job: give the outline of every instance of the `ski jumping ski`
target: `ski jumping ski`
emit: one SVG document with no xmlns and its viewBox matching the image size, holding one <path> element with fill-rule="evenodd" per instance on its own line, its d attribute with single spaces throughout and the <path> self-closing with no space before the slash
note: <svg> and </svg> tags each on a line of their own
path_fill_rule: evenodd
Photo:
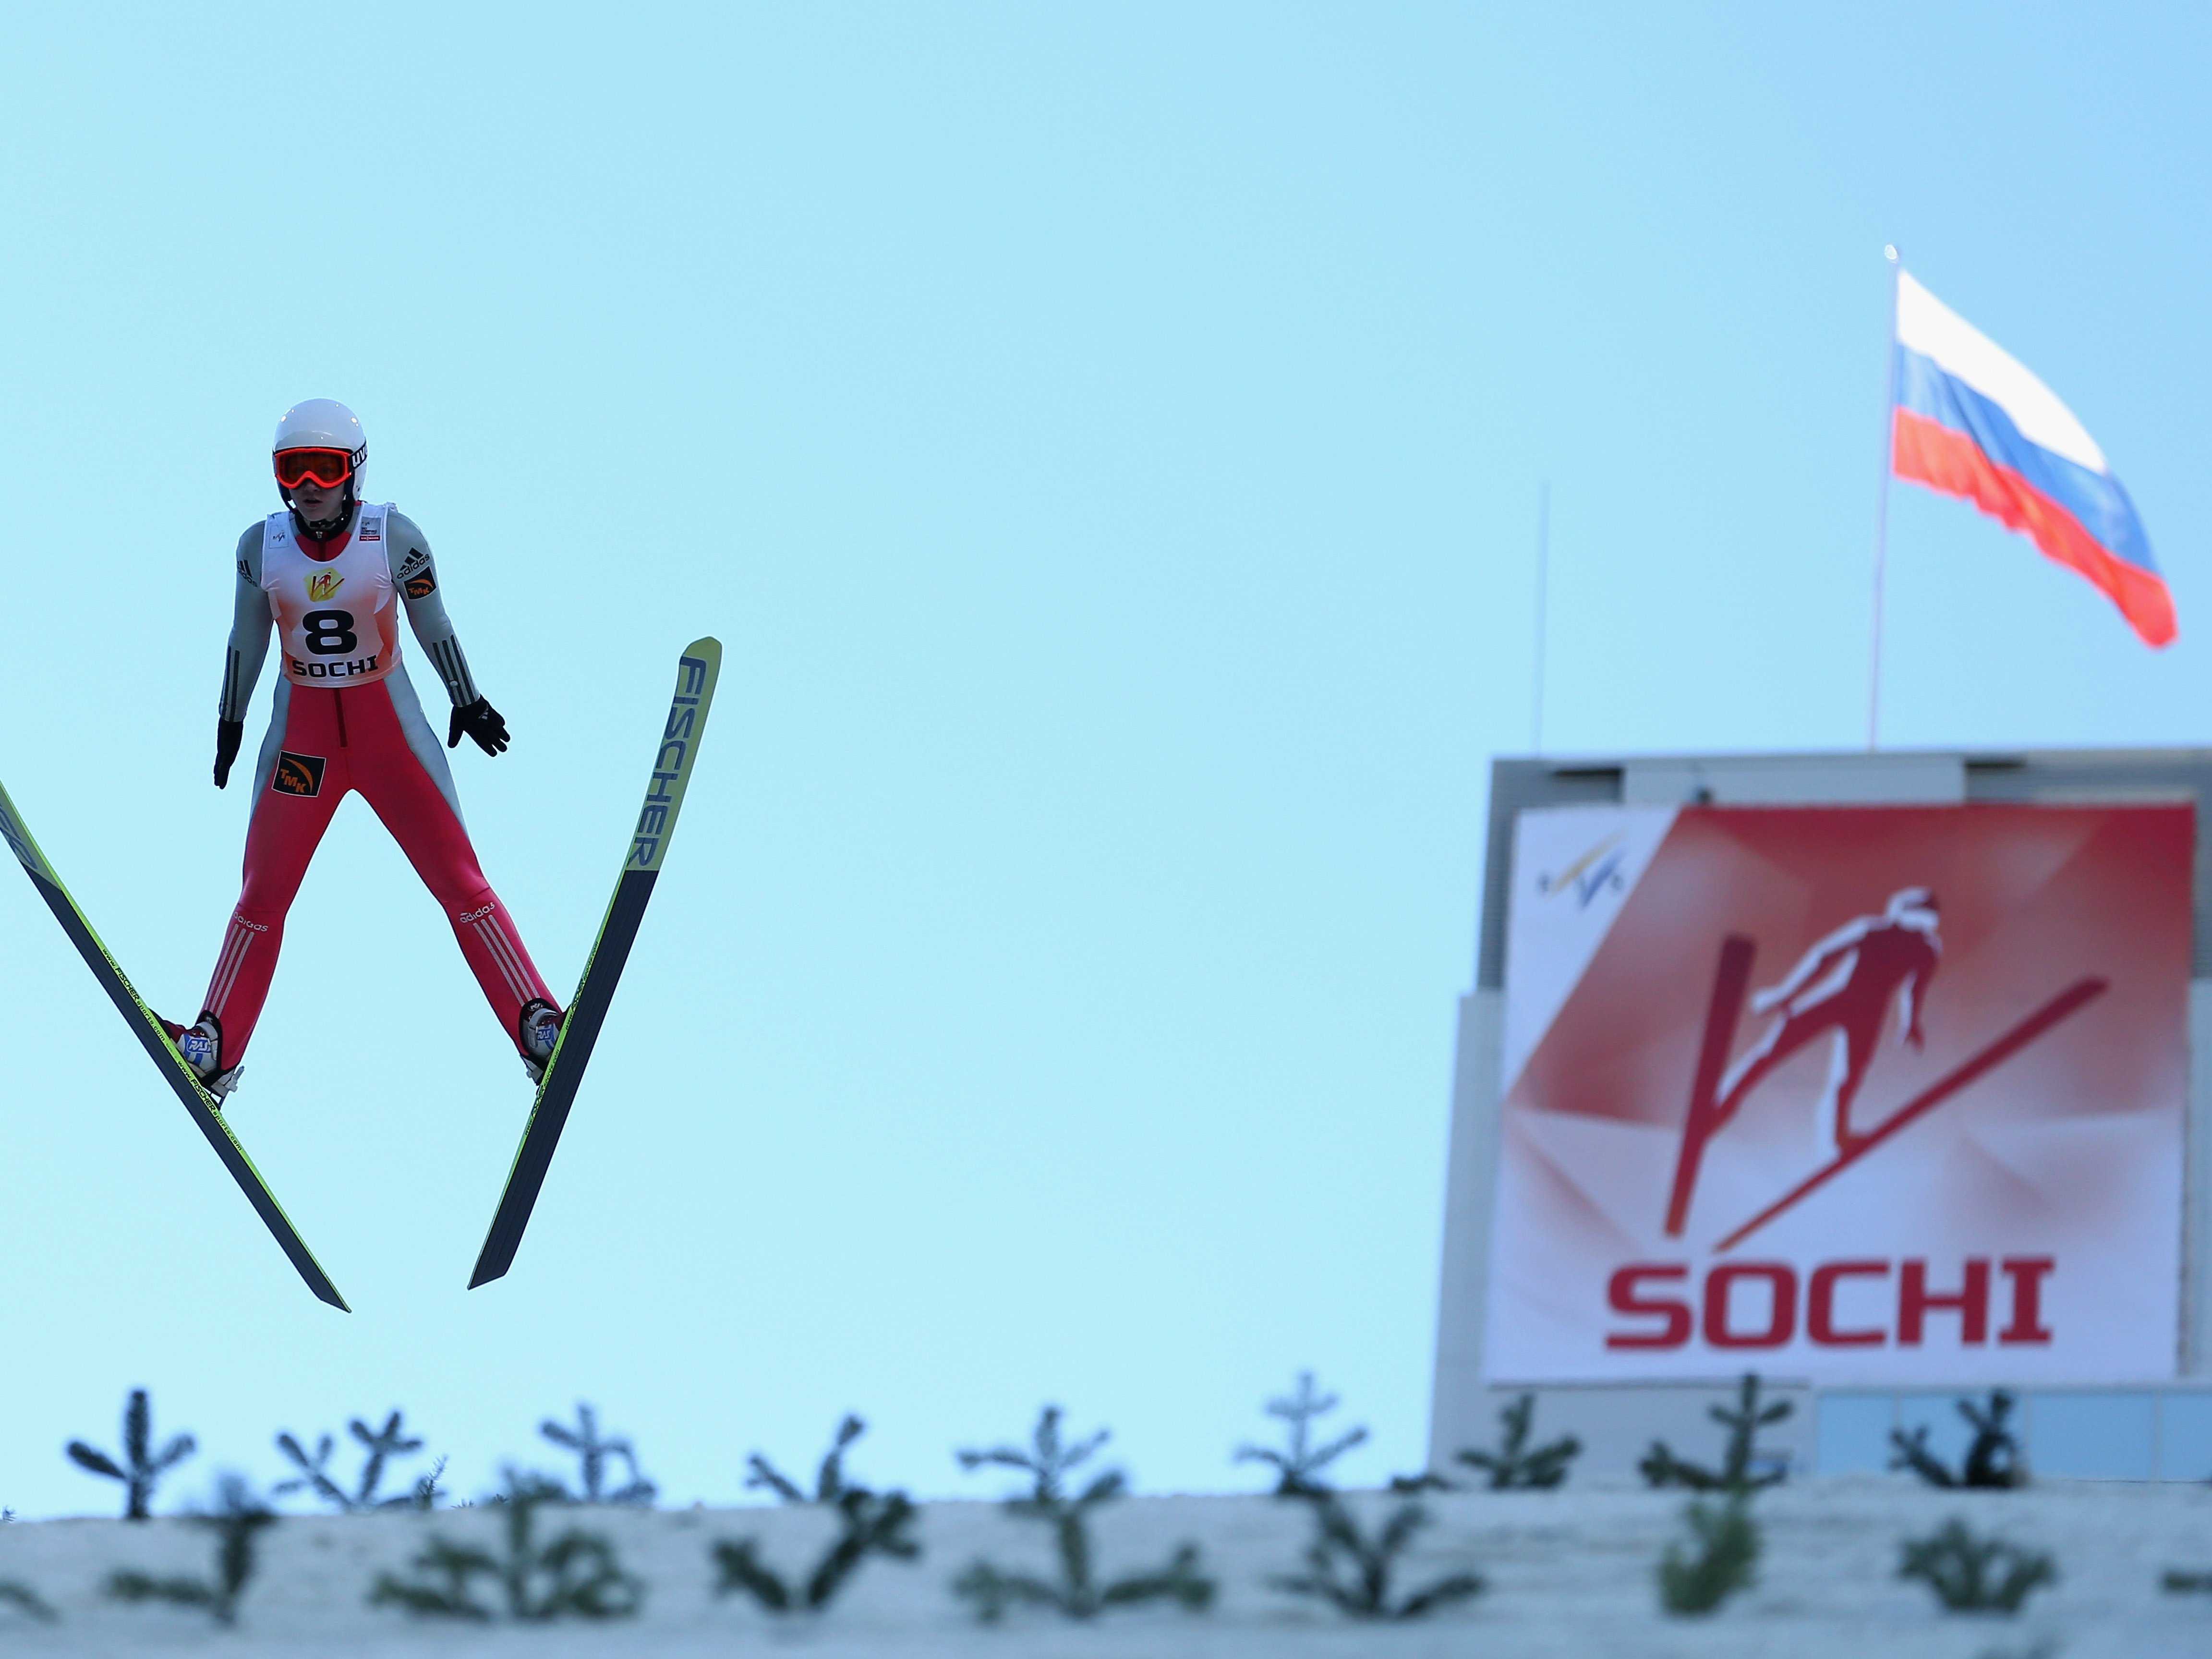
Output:
<svg viewBox="0 0 2212 1659">
<path fill-rule="evenodd" d="M 209 1095 L 83 915 L 37 844 L 4 788 L 0 787 L 0 831 L 60 926 L 299 1274 L 319 1299 L 343 1311 L 351 1310 L 295 1230 Z"/>
<path fill-rule="evenodd" d="M 711 636 L 696 641 L 681 654 L 674 693 L 643 804 L 620 876 L 553 1052 L 547 1062 L 508 1179 L 469 1281 L 472 1290 L 505 1275 L 511 1267 L 665 856 L 709 713 L 720 665 L 721 646 Z"/>
</svg>

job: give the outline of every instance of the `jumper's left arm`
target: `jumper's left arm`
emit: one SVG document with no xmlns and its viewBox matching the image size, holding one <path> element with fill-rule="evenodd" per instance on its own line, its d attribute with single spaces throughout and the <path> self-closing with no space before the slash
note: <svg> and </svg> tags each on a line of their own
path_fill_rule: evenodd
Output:
<svg viewBox="0 0 2212 1659">
<path fill-rule="evenodd" d="M 437 672 L 453 706 L 461 707 L 477 702 L 482 695 L 476 686 L 442 599 L 434 559 L 421 529 L 410 519 L 395 510 L 387 514 L 387 557 L 395 584 L 404 601 L 412 631 Z"/>
</svg>

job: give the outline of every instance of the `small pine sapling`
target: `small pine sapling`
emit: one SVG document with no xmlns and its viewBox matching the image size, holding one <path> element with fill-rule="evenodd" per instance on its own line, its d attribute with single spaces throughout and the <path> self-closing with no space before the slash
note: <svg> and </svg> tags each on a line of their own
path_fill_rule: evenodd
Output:
<svg viewBox="0 0 2212 1659">
<path fill-rule="evenodd" d="M 577 1426 L 572 1428 L 548 1419 L 540 1424 L 540 1433 L 547 1439 L 574 1452 L 580 1461 L 582 1486 L 579 1502 L 651 1507 L 657 1494 L 656 1484 L 642 1476 L 629 1441 L 619 1437 L 601 1437 L 592 1406 L 579 1402 Z M 611 1491 L 606 1488 L 609 1460 L 621 1458 L 631 1478 L 626 1485 Z"/>
<path fill-rule="evenodd" d="M 841 1526 L 839 1535 L 802 1581 L 787 1582 L 761 1561 L 757 1538 L 716 1540 L 710 1552 L 720 1573 L 714 1593 L 744 1592 L 772 1613 L 823 1612 L 871 1553 L 908 1561 L 918 1558 L 921 1545 L 908 1534 L 917 1513 L 903 1491 L 878 1494 L 848 1485 L 833 1502 Z"/>
<path fill-rule="evenodd" d="M 1456 1461 L 1487 1475 L 1485 1484 L 1491 1490 L 1551 1490 L 1563 1485 L 1571 1463 L 1583 1448 L 1577 1437 L 1569 1435 L 1533 1449 L 1527 1445 L 1532 1431 L 1535 1395 L 1526 1392 L 1501 1409 L 1502 1442 L 1496 1452 L 1467 1448 L 1455 1454 Z"/>
<path fill-rule="evenodd" d="M 1761 1544 L 1759 1530 L 1750 1514 L 1749 1492 L 1736 1492 L 1717 1504 L 1693 1500 L 1684 1515 L 1691 1533 L 1691 1550 L 1686 1553 L 1679 1542 L 1669 1542 L 1656 1571 L 1662 1604 L 1666 1612 L 1677 1615 L 1703 1615 L 1715 1610 L 1730 1595 L 1751 1584 Z"/>
<path fill-rule="evenodd" d="M 81 1441 L 71 1440 L 65 1448 L 68 1457 L 88 1472 L 123 1482 L 126 1492 L 125 1519 L 137 1521 L 149 1520 L 150 1499 L 156 1484 L 166 1473 L 195 1452 L 197 1442 L 190 1433 L 175 1436 L 157 1453 L 152 1451 L 150 1407 L 147 1390 L 141 1389 L 130 1392 L 122 1419 L 124 1456 L 118 1461 Z"/>
<path fill-rule="evenodd" d="M 279 1450 L 302 1471 L 300 1475 L 276 1483 L 270 1488 L 272 1496 L 283 1497 L 301 1490 L 309 1490 L 341 1512 L 349 1512 L 359 1507 L 355 1498 L 331 1477 L 328 1464 L 336 1447 L 333 1437 L 326 1433 L 319 1437 L 313 1456 L 310 1456 L 295 1437 L 287 1431 L 278 1432 L 274 1442 Z"/>
<path fill-rule="evenodd" d="M 449 1460 L 441 1454 L 434 1462 L 430 1470 L 416 1478 L 405 1498 L 386 1500 L 386 1507 L 407 1508 L 426 1511 L 435 1508 L 437 1499 L 445 1490 L 440 1483 Z"/>
<path fill-rule="evenodd" d="M 320 1435 L 312 1457 L 289 1431 L 279 1432 L 274 1443 L 302 1473 L 274 1486 L 271 1492 L 279 1496 L 309 1490 L 340 1512 L 432 1507 L 444 1462 L 441 1458 L 428 1476 L 419 1478 L 406 1494 L 380 1498 L 379 1490 L 388 1461 L 416 1454 L 425 1443 L 404 1434 L 401 1412 L 394 1409 L 380 1429 L 372 1431 L 362 1419 L 351 1419 L 349 1431 L 364 1449 L 362 1466 L 355 1491 L 349 1492 L 332 1477 L 328 1468 L 335 1445 L 332 1435 Z"/>
<path fill-rule="evenodd" d="M 1927 1448 L 1928 1426 L 1921 1425 L 1908 1432 L 1893 1429 L 1891 1435 L 1894 1452 L 1889 1467 L 1893 1469 L 1911 1468 L 1926 1483 L 1943 1488 L 2014 1488 L 2027 1485 L 2028 1475 L 2018 1440 L 2007 1422 L 2016 1401 L 2008 1390 L 1993 1389 L 1985 1407 L 1963 1397 L 1954 1403 L 1975 1432 L 1960 1468 L 1954 1472 Z"/>
<path fill-rule="evenodd" d="M 1748 1372 L 1741 1382 L 1737 1405 L 1732 1408 L 1717 1405 L 1709 1407 L 1709 1415 L 1729 1431 L 1721 1468 L 1716 1470 L 1678 1458 L 1662 1441 L 1655 1441 L 1638 1468 L 1648 1484 L 1656 1488 L 1677 1487 L 1744 1496 L 1781 1483 L 1787 1476 L 1784 1461 L 1759 1453 L 1755 1443 L 1759 1430 L 1790 1417 L 1794 1406 L 1787 1399 L 1761 1405 L 1758 1375 Z"/>
<path fill-rule="evenodd" d="M 1394 1495 L 1415 1496 L 1433 1492 L 1451 1492 L 1462 1490 L 1458 1486 L 1428 1469 L 1424 1469 L 1412 1474 L 1392 1475 L 1388 1481 L 1387 1490 Z"/>
<path fill-rule="evenodd" d="M 720 1572 L 715 1594 L 744 1593 L 771 1613 L 824 1611 L 871 1553 L 910 1561 L 920 1555 L 920 1544 L 908 1534 L 918 1513 L 902 1490 L 879 1494 L 845 1477 L 842 1456 L 866 1430 L 857 1415 L 848 1415 L 838 1426 L 831 1448 L 819 1467 L 812 1496 L 780 1473 L 758 1451 L 750 1455 L 747 1488 L 771 1488 L 787 1504 L 833 1504 L 840 1520 L 840 1534 L 803 1581 L 787 1581 L 761 1560 L 757 1538 L 717 1540 L 710 1549 Z"/>
<path fill-rule="evenodd" d="M 1486 1586 L 1480 1576 L 1470 1572 L 1450 1575 L 1394 1601 L 1390 1584 L 1401 1556 L 1430 1519 L 1424 1506 L 1412 1499 L 1399 1503 L 1384 1519 L 1378 1533 L 1370 1540 L 1362 1531 L 1349 1508 L 1334 1492 L 1323 1492 L 1313 1500 L 1316 1533 L 1306 1551 L 1304 1572 L 1273 1577 L 1269 1583 L 1284 1592 L 1326 1601 L 1348 1617 L 1369 1620 L 1412 1620 L 1480 1594 Z"/>
<path fill-rule="evenodd" d="M 59 1616 L 27 1586 L 14 1580 L 0 1580 L 0 1602 L 15 1607 L 26 1616 L 44 1622 L 52 1622 Z M 13 1522 L 16 1518 L 15 1511 L 10 1507 L 0 1507 L 0 1524 Z"/>
<path fill-rule="evenodd" d="M 213 1576 L 209 1579 L 179 1577 L 158 1577 L 128 1570 L 113 1572 L 104 1589 L 109 1598 L 127 1602 L 156 1601 L 206 1609 L 218 1624 L 228 1626 L 236 1623 L 238 1601 L 257 1568 L 255 1537 L 260 1530 L 276 1524 L 278 1517 L 261 1503 L 241 1477 L 227 1474 L 220 1479 L 220 1504 L 211 1512 L 192 1516 L 191 1520 L 215 1531 L 217 1536 Z"/>
<path fill-rule="evenodd" d="M 1963 1522 L 1953 1518 L 1934 1534 L 1902 1543 L 1899 1578 L 1926 1582 L 1948 1611 L 2016 1613 L 2032 1590 L 2056 1583 L 2057 1571 L 2052 1556 L 1998 1540 L 1977 1538 Z"/>
<path fill-rule="evenodd" d="M 831 1446 L 818 1468 L 811 1496 L 773 1466 L 758 1450 L 749 1455 L 745 1490 L 770 1489 L 786 1504 L 833 1503 L 847 1490 L 842 1466 L 846 1451 L 865 1431 L 865 1423 L 859 1416 L 848 1413 L 838 1425 Z"/>
<path fill-rule="evenodd" d="M 394 1605 L 416 1616 L 488 1622 L 501 1616 L 520 1622 L 547 1622 L 568 1617 L 597 1620 L 633 1616 L 642 1602 L 642 1585 L 622 1568 L 613 1547 L 605 1537 L 572 1528 L 540 1546 L 534 1536 L 537 1511 L 546 1504 L 565 1502 L 565 1494 L 554 1484 L 508 1472 L 508 1492 L 493 1501 L 501 1510 L 506 1547 L 504 1557 L 436 1536 L 410 1562 L 416 1576 L 410 1581 L 389 1573 L 380 1573 L 367 1600 L 372 1607 Z M 479 1599 L 477 1581 L 485 1580 L 496 1600 Z"/>
<path fill-rule="evenodd" d="M 25 1617 L 43 1623 L 57 1623 L 59 1614 L 28 1586 L 15 1580 L 0 1580 L 0 1603 L 12 1607 Z"/>
<path fill-rule="evenodd" d="M 1280 1450 L 1247 1443 L 1236 1448 L 1232 1461 L 1262 1462 L 1278 1470 L 1278 1497 L 1315 1498 L 1331 1490 L 1322 1471 L 1340 1456 L 1367 1441 L 1368 1430 L 1356 1425 L 1333 1441 L 1316 1446 L 1310 1440 L 1314 1423 L 1340 1405 L 1339 1396 L 1317 1391 L 1311 1370 L 1299 1372 L 1296 1394 L 1267 1401 L 1265 1411 L 1288 1424 L 1287 1445 Z"/>
<path fill-rule="evenodd" d="M 1187 1540 L 1178 1546 L 1163 1568 L 1100 1583 L 1094 1577 L 1088 1518 L 1092 1510 L 1124 1495 L 1127 1481 L 1122 1470 L 1107 1469 L 1093 1476 L 1079 1493 L 1071 1497 L 1066 1479 L 1109 1438 L 1106 1430 L 1070 1444 L 1061 1443 L 1060 1407 L 1048 1405 L 1041 1413 L 1029 1449 L 1011 1446 L 956 1453 L 963 1471 L 994 1466 L 1020 1470 L 1032 1479 L 1029 1492 L 1004 1500 L 1008 1513 L 1048 1525 L 1054 1533 L 1060 1571 L 1058 1583 L 1002 1570 L 979 1558 L 954 1582 L 954 1594 L 975 1607 L 980 1623 L 997 1623 L 1012 1606 L 1046 1607 L 1073 1620 L 1090 1620 L 1109 1609 L 1160 1601 L 1173 1601 L 1188 1612 L 1202 1613 L 1211 1605 L 1217 1586 L 1200 1571 L 1199 1547 Z"/>
</svg>

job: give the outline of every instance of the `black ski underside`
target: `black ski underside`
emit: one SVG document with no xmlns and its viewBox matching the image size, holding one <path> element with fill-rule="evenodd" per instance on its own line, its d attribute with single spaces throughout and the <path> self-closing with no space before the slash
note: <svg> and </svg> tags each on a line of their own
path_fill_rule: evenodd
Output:
<svg viewBox="0 0 2212 1659">
<path fill-rule="evenodd" d="M 619 878 L 592 955 L 568 1014 L 558 1052 L 545 1078 L 496 1212 L 473 1270 L 468 1288 L 476 1288 L 503 1276 L 512 1266 L 659 875 L 653 871 L 626 871 Z"/>
<path fill-rule="evenodd" d="M 679 656 L 674 692 L 656 744 L 653 767 L 621 871 L 536 1095 L 501 1196 L 469 1280 L 473 1290 L 508 1273 L 538 1199 L 672 841 L 713 701 L 722 656 L 720 641 L 707 635 L 691 642 Z"/>
<path fill-rule="evenodd" d="M 151 1019 L 143 1003 L 65 891 L 27 866 L 26 872 L 64 932 L 125 1019 L 299 1274 L 317 1297 L 334 1308 L 350 1312 L 350 1308 L 297 1233 L 209 1100 L 180 1070 L 181 1062 Z"/>
</svg>

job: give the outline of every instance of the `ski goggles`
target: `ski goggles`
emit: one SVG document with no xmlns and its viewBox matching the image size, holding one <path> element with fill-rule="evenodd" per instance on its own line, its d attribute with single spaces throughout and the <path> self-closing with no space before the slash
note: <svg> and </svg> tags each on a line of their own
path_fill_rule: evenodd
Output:
<svg viewBox="0 0 2212 1659">
<path fill-rule="evenodd" d="M 337 489 L 353 475 L 354 458 L 345 451 L 323 448 L 305 448 L 277 453 L 273 458 L 276 481 L 288 491 L 310 482 L 325 489 Z"/>
</svg>

